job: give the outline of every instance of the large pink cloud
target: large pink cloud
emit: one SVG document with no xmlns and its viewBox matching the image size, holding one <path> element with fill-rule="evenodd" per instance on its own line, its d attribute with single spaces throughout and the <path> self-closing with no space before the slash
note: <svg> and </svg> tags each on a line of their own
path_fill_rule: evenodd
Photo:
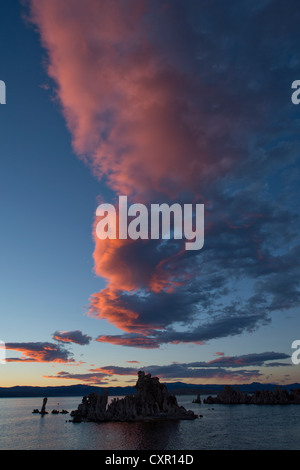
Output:
<svg viewBox="0 0 300 470">
<path fill-rule="evenodd" d="M 182 201 L 206 203 L 206 228 L 210 227 L 209 213 L 214 209 L 220 219 L 214 225 L 205 265 L 184 252 L 179 242 L 174 249 L 149 242 L 125 240 L 99 240 L 93 231 L 95 244 L 94 257 L 95 272 L 107 281 L 107 287 L 91 297 L 91 313 L 109 321 L 128 333 L 150 335 L 147 345 L 153 347 L 153 330 L 159 331 L 174 321 L 191 323 L 197 302 L 201 302 L 198 312 L 215 308 L 218 297 L 214 293 L 224 292 L 227 279 L 242 266 L 245 274 L 256 278 L 262 270 L 265 257 L 262 247 L 266 232 L 262 224 L 273 210 L 271 206 L 259 210 L 260 203 L 255 187 L 239 198 L 241 212 L 256 214 L 251 225 L 230 220 L 239 208 L 227 188 L 222 187 L 222 178 L 238 176 L 232 187 L 235 192 L 240 188 L 239 177 L 252 172 L 254 181 L 260 178 L 264 153 L 260 132 L 269 117 L 271 94 L 268 89 L 269 70 L 274 70 L 273 57 L 277 56 L 262 31 L 262 40 L 269 55 L 253 49 L 253 31 L 236 22 L 237 32 L 235 36 L 230 27 L 232 20 L 226 6 L 220 6 L 220 15 L 216 18 L 214 6 L 209 2 L 174 2 L 139 0 L 30 0 L 32 20 L 38 26 L 43 45 L 47 52 L 47 69 L 55 84 L 57 97 L 70 132 L 75 153 L 88 164 L 95 176 L 106 181 L 116 194 L 128 195 L 130 200 L 143 203 L 175 201 L 182 196 Z M 263 301 L 261 296 L 252 298 L 241 307 L 250 311 Z M 141 342 L 140 337 L 130 338 L 116 336 L 111 342 Z M 141 292 L 148 295 L 152 312 L 142 301 Z M 256 70 L 249 65 L 250 54 L 257 57 Z M 241 314 L 235 305 L 223 309 L 231 309 L 233 316 Z M 239 62 L 233 63 L 231 53 L 239 54 Z M 233 269 L 227 273 L 221 271 L 225 264 Z M 224 212 L 229 214 L 227 222 L 221 220 Z M 227 15 L 228 24 L 217 19 Z M 180 292 L 188 305 L 181 304 Z M 197 23 L 193 19 L 193 13 L 197 13 Z M 251 14 L 260 15 L 259 9 Z"/>
<path fill-rule="evenodd" d="M 55 81 L 59 101 L 73 140 L 74 149 L 79 156 L 85 159 L 97 176 L 105 176 L 110 186 L 119 194 L 131 195 L 140 201 L 151 201 L 156 194 L 173 197 L 187 188 L 198 191 L 200 179 L 205 180 L 217 172 L 221 173 L 231 165 L 229 155 L 216 158 L 209 149 L 209 139 L 224 137 L 225 133 L 224 125 L 215 116 L 206 138 L 201 128 L 208 123 L 205 109 L 195 105 L 195 98 L 211 94 L 206 85 L 192 75 L 184 73 L 175 61 L 166 61 L 166 51 L 153 41 L 153 32 L 148 18 L 153 14 L 164 20 L 168 14 L 166 6 L 141 0 L 127 2 L 90 0 L 42 1 L 31 0 L 32 18 L 39 28 L 42 41 L 48 53 L 48 73 Z M 156 291 L 173 289 L 183 281 L 175 278 L 170 269 L 163 268 L 171 259 L 163 253 L 159 256 L 146 259 L 141 256 L 135 256 L 137 244 L 129 241 L 99 240 L 94 234 L 95 246 L 94 257 L 96 273 L 108 280 L 108 289 L 92 296 L 92 311 L 108 319 L 128 331 L 135 321 L 141 328 L 144 323 L 138 321 L 138 313 L 121 307 L 117 316 L 109 303 L 113 305 L 120 290 L 128 291 L 142 287 Z M 170 34 L 175 34 L 171 27 Z"/>
<path fill-rule="evenodd" d="M 168 27 L 169 41 L 178 39 L 178 32 L 170 20 L 167 3 L 142 0 L 132 0 L 128 2 L 97 0 L 55 0 L 47 1 L 31 0 L 33 20 L 38 24 L 43 43 L 49 54 L 48 71 L 57 84 L 57 91 L 64 115 L 72 135 L 75 151 L 88 161 L 96 175 L 107 177 L 110 185 L 121 194 L 138 193 L 140 198 L 146 198 L 153 192 L 176 195 L 187 188 L 199 192 L 199 181 L 210 179 L 229 170 L 236 156 L 233 152 L 222 145 L 239 125 L 237 114 L 239 102 L 231 102 L 231 115 L 226 120 L 219 110 L 211 111 L 217 90 L 208 84 L 204 76 L 185 70 L 185 51 L 176 50 L 176 54 L 171 54 L 163 39 L 158 41 L 160 27 Z M 223 90 L 221 105 L 226 105 L 229 98 Z M 213 149 L 218 141 L 223 153 L 216 154 Z"/>
</svg>

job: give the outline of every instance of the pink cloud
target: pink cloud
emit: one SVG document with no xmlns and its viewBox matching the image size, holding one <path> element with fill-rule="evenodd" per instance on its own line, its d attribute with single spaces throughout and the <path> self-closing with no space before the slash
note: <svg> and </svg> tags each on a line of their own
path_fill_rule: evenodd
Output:
<svg viewBox="0 0 300 470">
<path fill-rule="evenodd" d="M 244 97 L 233 95 L 231 87 L 220 81 L 211 82 L 211 71 L 216 65 L 214 56 L 206 61 L 206 68 L 201 67 L 198 55 L 189 56 L 189 47 L 181 47 L 191 32 L 184 18 L 179 30 L 169 4 L 144 0 L 119 1 L 115 0 L 30 0 L 32 20 L 39 28 L 42 43 L 47 52 L 47 70 L 55 85 L 57 98 L 71 135 L 74 150 L 90 167 L 96 177 L 105 181 L 118 194 L 128 195 L 132 201 L 146 202 L 174 200 L 183 192 L 191 192 L 193 201 L 209 202 L 205 189 L 218 186 L 218 179 L 228 174 L 241 158 L 246 133 L 259 127 L 256 109 L 250 108 Z M 98 240 L 93 226 L 95 273 L 107 281 L 106 288 L 92 295 L 90 313 L 112 323 L 127 333 L 145 334 L 162 326 L 159 319 L 150 321 L 148 312 L 144 317 L 136 305 L 129 303 L 124 293 L 136 293 L 140 289 L 148 293 L 173 293 L 190 280 L 199 266 L 192 267 L 192 263 L 185 269 L 182 262 L 184 254 L 180 245 L 172 252 L 160 251 L 151 242 L 139 243 L 128 240 Z M 101 336 L 98 341 L 108 341 L 115 344 L 134 344 L 138 346 L 157 347 L 155 340 L 137 337 L 115 337 Z M 257 257 L 262 256 L 257 247 Z"/>
<path fill-rule="evenodd" d="M 20 352 L 23 354 L 17 358 L 7 358 L 6 361 L 9 362 L 52 362 L 65 363 L 74 362 L 71 353 L 63 348 L 53 343 L 45 342 L 26 342 L 22 343 L 6 343 L 6 349 Z"/>
<path fill-rule="evenodd" d="M 47 1 L 31 0 L 32 20 L 38 25 L 43 43 L 49 55 L 48 72 L 57 85 L 57 93 L 66 121 L 71 132 L 75 151 L 86 160 L 98 177 L 105 175 L 114 190 L 122 194 L 136 194 L 147 199 L 154 192 L 175 195 L 186 188 L 199 194 L 200 181 L 213 179 L 229 170 L 235 158 L 234 153 L 223 148 L 223 154 L 212 153 L 213 143 L 227 140 L 228 135 L 239 123 L 238 119 L 227 121 L 216 110 L 212 114 L 209 100 L 213 101 L 216 91 L 199 75 L 184 72 L 185 59 L 184 51 L 171 55 L 167 44 L 153 35 L 153 15 L 159 24 L 169 28 L 170 40 L 179 33 L 168 19 L 168 11 L 157 4 L 144 0 L 133 0 L 129 2 L 89 0 L 83 2 L 79 0 L 55 0 Z M 237 107 L 239 103 L 231 103 L 231 108 Z M 224 106 L 227 98 L 223 90 Z"/>
</svg>

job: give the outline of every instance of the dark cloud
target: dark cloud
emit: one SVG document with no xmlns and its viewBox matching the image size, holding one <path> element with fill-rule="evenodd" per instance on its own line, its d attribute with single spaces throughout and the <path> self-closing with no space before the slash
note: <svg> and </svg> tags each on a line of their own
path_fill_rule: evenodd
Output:
<svg viewBox="0 0 300 470">
<path fill-rule="evenodd" d="M 237 309 L 236 313 L 232 314 L 233 310 L 237 307 L 231 306 L 224 310 L 223 314 L 219 316 L 215 316 L 207 322 L 203 322 L 185 331 L 178 331 L 169 327 L 162 331 L 157 330 L 153 330 L 151 335 L 130 334 L 116 335 L 103 335 L 98 337 L 95 341 L 103 342 L 107 342 L 112 344 L 149 349 L 158 348 L 161 344 L 170 343 L 188 343 L 203 344 L 208 341 L 213 339 L 237 335 L 245 331 L 252 331 L 257 328 L 259 324 L 263 324 L 268 321 L 265 314 L 261 313 L 253 314 L 247 314 Z"/>
<path fill-rule="evenodd" d="M 149 366 L 146 371 L 149 372 L 153 375 L 161 377 L 167 380 L 170 379 L 221 379 L 225 382 L 235 380 L 252 380 L 257 379 L 262 376 L 261 372 L 257 369 L 248 370 L 243 368 L 232 370 L 223 367 L 211 368 L 207 368 L 203 367 L 199 368 L 191 368 L 187 365 L 177 364 L 173 364 L 166 366 Z"/>
<path fill-rule="evenodd" d="M 176 379 L 220 379 L 224 381 L 247 381 L 257 379 L 264 376 L 259 368 L 266 367 L 286 366 L 291 364 L 277 362 L 278 360 L 291 359 L 286 353 L 272 352 L 253 353 L 236 356 L 221 356 L 211 361 L 201 361 L 186 363 L 175 363 L 164 365 L 155 365 L 135 367 L 128 367 L 109 365 L 91 369 L 85 374 L 72 374 L 68 372 L 61 371 L 54 376 L 46 376 L 50 378 L 67 379 L 78 380 L 89 383 L 104 383 L 105 379 L 111 381 L 110 376 L 132 376 L 136 377 L 139 369 L 165 380 Z"/>
<path fill-rule="evenodd" d="M 89 344 L 92 339 L 91 337 L 85 334 L 83 334 L 80 330 L 77 330 L 73 331 L 55 331 L 52 337 L 52 339 L 53 339 L 59 342 L 68 343 L 75 343 L 81 345 L 85 345 Z"/>
<path fill-rule="evenodd" d="M 119 376 L 128 375 L 136 375 L 139 369 L 132 367 L 112 366 L 104 366 L 102 367 L 97 368 L 93 369 L 90 369 L 90 372 L 100 372 L 100 373 L 108 375 L 108 376 L 113 375 L 121 375 Z"/>
<path fill-rule="evenodd" d="M 122 335 L 101 335 L 95 339 L 99 342 L 107 342 L 116 345 L 128 346 L 138 348 L 153 349 L 159 347 L 159 342 L 154 338 L 141 335 L 137 334 L 126 334 Z"/>
<path fill-rule="evenodd" d="M 158 376 L 166 380 L 171 379 L 223 379 L 224 382 L 234 380 L 240 381 L 243 380 L 251 380 L 256 379 L 262 375 L 258 370 L 251 370 L 241 369 L 232 371 L 228 369 L 219 367 L 214 369 L 206 368 L 193 369 L 179 364 L 174 364 L 167 366 L 151 366 L 142 369 L 145 371 L 153 375 Z M 139 369 L 120 368 L 120 367 L 107 366 L 107 367 L 96 369 L 93 373 L 73 374 L 66 372 L 59 372 L 55 375 L 47 376 L 43 376 L 46 378 L 67 379 L 80 381 L 91 384 L 101 384 L 108 385 L 111 380 L 110 376 L 113 375 L 121 376 L 132 375 L 136 378 Z M 104 372 L 97 372 L 101 370 Z"/>
<path fill-rule="evenodd" d="M 91 385 L 107 385 L 107 383 L 105 379 L 106 374 L 96 373 L 74 374 L 67 372 L 63 371 L 59 371 L 56 375 L 52 376 L 44 376 L 44 378 L 48 378 L 63 379 L 81 381 L 85 383 L 87 383 Z"/>
<path fill-rule="evenodd" d="M 218 366 L 234 368 L 234 367 L 249 366 L 267 366 L 271 365 L 278 364 L 273 362 L 269 363 L 271 361 L 282 359 L 289 359 L 290 361 L 290 356 L 288 354 L 275 352 L 265 352 L 261 353 L 254 353 L 237 356 L 229 357 L 223 356 L 208 362 L 196 362 L 185 364 L 189 367 L 218 367 Z M 288 365 L 290 364 L 282 363 Z"/>
</svg>

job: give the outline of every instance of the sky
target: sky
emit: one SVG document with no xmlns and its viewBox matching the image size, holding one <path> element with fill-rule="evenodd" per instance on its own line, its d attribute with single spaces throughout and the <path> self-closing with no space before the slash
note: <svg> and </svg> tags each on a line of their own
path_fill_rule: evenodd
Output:
<svg viewBox="0 0 300 470">
<path fill-rule="evenodd" d="M 6 105 L 0 105 L 1 165 L 0 177 L 1 223 L 0 305 L 1 319 L 0 339 L 5 345 L 5 363 L 0 365 L 0 386 L 31 385 L 69 385 L 80 383 L 103 386 L 135 384 L 138 369 L 145 370 L 167 382 L 208 383 L 271 383 L 285 384 L 300 382 L 300 365 L 292 364 L 292 342 L 300 338 L 299 303 L 299 148 L 300 108 L 292 102 L 292 81 L 300 79 L 300 10 L 297 1 L 179 0 L 2 0 L 0 4 L 0 79 L 6 83 Z M 100 203 L 116 204 L 119 195 L 127 195 L 129 203 L 205 204 L 204 247 L 200 250 L 184 250 L 184 240 L 98 239 L 96 209 Z"/>
</svg>

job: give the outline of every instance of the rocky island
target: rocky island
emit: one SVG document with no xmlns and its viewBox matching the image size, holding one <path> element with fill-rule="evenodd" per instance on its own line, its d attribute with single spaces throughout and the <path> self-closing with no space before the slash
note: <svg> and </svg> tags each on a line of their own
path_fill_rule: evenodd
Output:
<svg viewBox="0 0 300 470">
<path fill-rule="evenodd" d="M 35 409 L 31 412 L 35 414 L 40 414 L 43 416 L 48 413 L 46 410 L 46 406 L 48 398 L 45 397 L 43 400 L 42 406 L 41 410 L 37 409 Z M 51 413 L 54 414 L 68 414 L 68 411 L 64 409 L 60 411 L 56 409 L 53 409 Z"/>
<path fill-rule="evenodd" d="M 93 393 L 83 398 L 77 409 L 71 412 L 74 423 L 85 421 L 103 422 L 108 421 L 131 421 L 146 420 L 193 419 L 197 418 L 193 411 L 187 410 L 183 407 L 178 405 L 175 395 L 171 395 L 164 384 L 160 383 L 158 377 L 151 377 L 151 374 L 146 374 L 142 371 L 138 371 L 138 379 L 135 386 L 136 390 L 136 395 L 128 395 L 120 399 L 114 398 L 108 406 L 108 393 L 105 389 L 102 396 L 101 391 L 97 394 Z"/>
<path fill-rule="evenodd" d="M 300 404 L 300 389 L 296 389 L 289 392 L 278 386 L 274 391 L 268 390 L 255 391 L 254 393 L 250 394 L 242 392 L 237 385 L 236 389 L 230 385 L 226 385 L 222 391 L 216 397 L 208 396 L 204 401 L 204 403 L 211 404 L 270 404 L 274 405 L 277 404 L 283 405 L 284 404 Z"/>
</svg>

